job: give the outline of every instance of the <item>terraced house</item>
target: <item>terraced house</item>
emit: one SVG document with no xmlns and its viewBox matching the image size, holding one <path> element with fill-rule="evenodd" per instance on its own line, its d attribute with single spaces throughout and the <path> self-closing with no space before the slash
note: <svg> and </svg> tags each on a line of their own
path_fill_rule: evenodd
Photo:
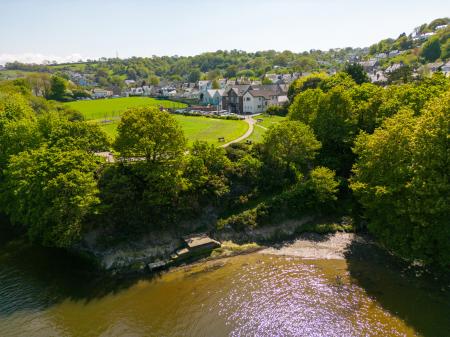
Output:
<svg viewBox="0 0 450 337">
<path fill-rule="evenodd" d="M 267 110 L 268 106 L 280 106 L 288 101 L 287 92 L 287 86 L 276 84 L 269 84 L 267 85 L 236 85 L 225 91 L 222 97 L 222 109 L 227 110 L 232 113 L 241 114 L 250 114 L 261 113 Z"/>
</svg>

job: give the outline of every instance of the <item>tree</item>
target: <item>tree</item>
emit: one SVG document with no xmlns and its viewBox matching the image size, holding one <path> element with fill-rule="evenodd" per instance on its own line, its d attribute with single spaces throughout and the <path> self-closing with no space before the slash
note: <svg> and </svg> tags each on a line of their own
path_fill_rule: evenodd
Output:
<svg viewBox="0 0 450 337">
<path fill-rule="evenodd" d="M 63 101 L 66 93 L 66 86 L 67 88 L 66 80 L 61 77 L 57 76 L 52 76 L 51 81 L 51 86 L 50 93 L 47 98 L 59 101 Z"/>
<path fill-rule="evenodd" d="M 321 146 L 321 144 L 315 137 L 313 132 L 310 127 L 300 122 L 294 121 L 285 121 L 272 127 L 265 133 L 262 145 L 262 155 L 266 170 L 271 175 L 269 180 L 272 179 L 272 183 L 276 185 L 283 185 L 288 181 L 292 182 L 297 180 L 307 168 L 311 166 L 312 162 Z"/>
<path fill-rule="evenodd" d="M 306 90 L 309 89 L 314 89 L 318 88 L 322 81 L 326 79 L 329 76 L 323 73 L 315 73 L 308 76 L 302 77 L 294 81 L 290 86 L 288 90 L 288 96 L 290 101 L 293 101 L 294 97 L 301 92 Z"/>
<path fill-rule="evenodd" d="M 149 83 L 154 86 L 158 86 L 160 82 L 159 78 L 156 76 L 150 76 Z"/>
<path fill-rule="evenodd" d="M 0 132 L 3 123 L 13 120 L 18 120 L 24 118 L 33 118 L 34 114 L 33 110 L 23 95 L 14 92 L 8 93 L 4 93 L 0 92 Z"/>
<path fill-rule="evenodd" d="M 226 68 L 225 77 L 230 78 L 236 77 L 238 71 L 238 67 L 235 65 L 230 65 L 227 69 Z"/>
<path fill-rule="evenodd" d="M 193 145 L 187 160 L 185 171 L 184 173 L 190 187 L 191 192 L 197 193 L 201 196 L 212 197 L 216 198 L 224 195 L 229 191 L 228 180 L 225 173 L 231 168 L 231 161 L 226 157 L 226 153 L 223 148 L 219 148 L 214 145 L 203 142 L 196 141 Z"/>
<path fill-rule="evenodd" d="M 413 72 L 412 68 L 408 65 L 402 65 L 402 66 L 397 69 L 396 69 L 388 74 L 388 82 L 391 83 L 405 83 L 411 82 L 412 78 Z"/>
<path fill-rule="evenodd" d="M 220 85 L 218 81 L 215 79 L 214 79 L 212 83 L 212 89 L 220 89 Z"/>
<path fill-rule="evenodd" d="M 173 162 L 179 160 L 185 150 L 186 140 L 182 130 L 177 121 L 170 114 L 155 107 L 140 107 L 127 110 L 123 115 L 118 127 L 118 135 L 114 144 L 115 149 L 124 157 L 142 157 L 148 162 L 156 163 Z"/>
<path fill-rule="evenodd" d="M 95 179 L 95 173 L 98 168 L 98 163 L 95 157 L 79 150 L 73 151 L 61 151 L 57 148 L 49 149 L 43 147 L 39 149 L 25 151 L 11 157 L 10 161 L 4 172 L 4 178 L 1 183 L 0 206 L 14 224 L 25 226 L 31 240 L 46 246 L 61 247 L 68 247 L 80 239 L 86 218 L 92 213 L 99 202 L 98 195 L 98 190 Z"/>
<path fill-rule="evenodd" d="M 297 95 L 292 103 L 289 108 L 289 113 L 288 115 L 289 119 L 294 120 L 300 121 L 308 125 L 316 118 L 320 103 L 325 95 L 322 90 L 318 89 L 308 89 L 308 90 L 301 92 Z"/>
<path fill-rule="evenodd" d="M 360 64 L 356 63 L 347 63 L 345 67 L 344 72 L 351 76 L 356 83 L 359 84 L 369 82 L 369 78 L 363 67 Z"/>
<path fill-rule="evenodd" d="M 195 83 L 199 81 L 201 77 L 201 73 L 199 69 L 195 69 L 189 74 L 188 81 L 192 83 Z"/>
<path fill-rule="evenodd" d="M 446 42 L 442 44 L 441 49 L 441 54 L 440 58 L 444 60 L 445 59 L 449 59 L 450 57 L 450 39 L 446 39 L 448 40 Z"/>
<path fill-rule="evenodd" d="M 441 54 L 441 47 L 440 42 L 438 37 L 432 36 L 434 37 L 429 38 L 423 45 L 421 52 L 421 56 L 427 61 L 429 62 L 433 62 L 439 58 Z"/>
<path fill-rule="evenodd" d="M 354 149 L 359 158 L 353 168 L 354 176 L 351 180 L 351 188 L 363 206 L 365 215 L 369 221 L 368 228 L 375 235 L 388 247 L 405 257 L 412 259 L 419 259 L 426 263 L 439 264 L 443 267 L 448 267 L 450 263 L 450 227 L 448 221 L 448 210 L 450 190 L 448 179 L 448 133 L 450 122 L 450 93 L 448 92 L 441 97 L 436 98 L 427 105 L 420 116 L 415 117 L 411 110 L 404 110 L 385 120 L 380 128 L 376 129 L 372 135 L 362 134 L 358 137 Z"/>
<path fill-rule="evenodd" d="M 109 148 L 109 142 L 108 137 L 102 129 L 97 124 L 89 124 L 85 122 L 71 122 L 61 118 L 54 118 L 54 121 L 50 121 L 51 130 L 47 130 L 46 140 L 49 147 L 55 147 L 66 150 L 80 149 L 89 152 L 94 152 L 107 151 Z M 44 118 L 53 118 L 49 116 Z M 44 126 L 42 122 L 40 126 Z"/>
<path fill-rule="evenodd" d="M 0 133 L 0 169 L 6 167 L 10 156 L 17 154 L 23 151 L 34 149 L 40 146 L 43 140 L 38 128 L 37 124 L 34 120 L 22 118 L 24 119 L 9 121 L 3 125 L 2 131 Z"/>
</svg>

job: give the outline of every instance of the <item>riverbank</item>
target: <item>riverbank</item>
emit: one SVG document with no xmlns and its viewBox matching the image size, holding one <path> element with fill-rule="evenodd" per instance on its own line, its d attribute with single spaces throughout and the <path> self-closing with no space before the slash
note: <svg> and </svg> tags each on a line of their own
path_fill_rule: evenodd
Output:
<svg viewBox="0 0 450 337">
<path fill-rule="evenodd" d="M 260 251 L 260 253 L 265 254 L 285 256 L 293 256 L 308 259 L 345 259 L 345 255 L 352 244 L 356 242 L 362 244 L 368 244 L 372 243 L 368 239 L 353 233 L 346 233 L 338 232 L 333 234 L 326 234 L 308 233 L 302 234 L 299 238 L 287 243 L 277 244 L 272 247 L 269 247 Z"/>
</svg>

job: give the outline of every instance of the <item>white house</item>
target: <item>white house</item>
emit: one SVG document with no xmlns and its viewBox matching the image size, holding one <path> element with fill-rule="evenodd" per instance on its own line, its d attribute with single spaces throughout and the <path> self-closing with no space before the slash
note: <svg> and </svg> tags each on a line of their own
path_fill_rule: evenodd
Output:
<svg viewBox="0 0 450 337">
<path fill-rule="evenodd" d="M 287 102 L 288 98 L 286 94 L 274 89 L 251 89 L 246 92 L 243 96 L 243 112 L 246 114 L 253 114 L 262 113 L 266 111 L 269 106 L 280 106 Z"/>
<path fill-rule="evenodd" d="M 92 92 L 92 96 L 95 98 L 104 98 L 113 96 L 113 92 L 108 90 L 98 88 L 94 88 Z"/>
</svg>

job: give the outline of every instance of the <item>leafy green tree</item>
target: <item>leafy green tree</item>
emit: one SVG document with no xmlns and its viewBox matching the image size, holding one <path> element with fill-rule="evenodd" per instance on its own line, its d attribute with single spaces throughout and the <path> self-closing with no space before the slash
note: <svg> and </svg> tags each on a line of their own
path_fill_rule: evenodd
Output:
<svg viewBox="0 0 450 337">
<path fill-rule="evenodd" d="M 356 83 L 350 75 L 344 72 L 339 72 L 335 74 L 336 75 L 326 77 L 324 80 L 319 83 L 319 88 L 326 92 L 338 86 L 339 86 L 345 89 L 350 89 L 356 86 Z"/>
<path fill-rule="evenodd" d="M 186 141 L 183 132 L 181 128 L 173 116 L 166 112 L 154 107 L 140 107 L 127 110 L 123 115 L 118 127 L 118 135 L 114 144 L 115 149 L 124 157 L 142 157 L 148 162 L 156 163 L 173 162 L 179 161 L 185 151 Z"/>
<path fill-rule="evenodd" d="M 51 84 L 50 92 L 49 96 L 47 98 L 59 101 L 61 101 L 65 100 L 65 98 L 67 86 L 66 80 L 61 77 L 57 76 L 52 76 L 50 86 Z"/>
<path fill-rule="evenodd" d="M 198 82 L 200 80 L 201 76 L 201 71 L 198 69 L 194 69 L 189 75 L 188 80 L 189 82 L 194 83 Z"/>
<path fill-rule="evenodd" d="M 319 109 L 320 103 L 325 95 L 322 90 L 318 89 L 308 89 L 308 90 L 301 92 L 297 95 L 292 103 L 289 108 L 289 113 L 288 115 L 289 119 L 294 120 L 300 121 L 308 125 L 310 125 L 312 121 L 314 121 L 317 116 L 317 113 Z"/>
<path fill-rule="evenodd" d="M 39 147 L 43 140 L 38 128 L 38 124 L 33 120 L 24 118 L 19 120 L 9 121 L 4 124 L 1 132 L 0 133 L 0 168 L 5 168 L 10 156 L 17 154 L 23 151 L 34 149 Z"/>
<path fill-rule="evenodd" d="M 301 92 L 306 90 L 309 89 L 314 89 L 319 88 L 320 84 L 324 80 L 329 76 L 323 73 L 315 73 L 308 76 L 302 77 L 294 81 L 290 86 L 288 90 L 288 96 L 291 102 L 292 100 L 293 102 L 294 97 Z"/>
<path fill-rule="evenodd" d="M 342 87 L 338 86 L 329 91 L 323 98 L 319 106 L 316 117 L 310 124 L 322 146 L 318 159 L 321 164 L 334 170 L 341 176 L 345 176 L 349 173 L 353 159 L 351 148 L 354 139 L 357 133 L 357 117 L 354 110 L 353 101 L 349 91 Z"/>
<path fill-rule="evenodd" d="M 190 187 L 190 190 L 203 196 L 211 197 L 211 196 L 216 198 L 225 195 L 229 190 L 227 172 L 231 167 L 231 161 L 226 157 L 226 153 L 223 148 L 219 148 L 209 143 L 196 141 L 193 145 L 189 155 L 184 173 Z"/>
<path fill-rule="evenodd" d="M 214 79 L 212 83 L 212 89 L 220 89 L 220 85 L 218 81 L 215 79 Z"/>
<path fill-rule="evenodd" d="M 433 62 L 439 58 L 441 54 L 441 47 L 440 42 L 438 37 L 432 36 L 434 37 L 429 38 L 423 45 L 421 52 L 421 56 L 427 61 L 429 62 Z"/>
<path fill-rule="evenodd" d="M 357 125 L 359 129 L 367 132 L 372 133 L 376 127 L 381 124 L 381 120 L 379 112 L 381 104 L 383 103 L 384 95 L 384 90 L 382 87 L 369 83 L 365 83 L 361 85 L 353 87 L 350 92 L 353 103 L 354 112 L 357 117 Z"/>
<path fill-rule="evenodd" d="M 344 72 L 351 76 L 356 83 L 359 84 L 365 83 L 369 82 L 369 78 L 363 67 L 360 64 L 356 63 L 347 63 L 345 67 Z"/>
<path fill-rule="evenodd" d="M 4 93 L 0 92 L 0 130 L 3 123 L 4 123 L 10 120 L 17 120 L 23 118 L 33 118 L 34 114 L 33 110 L 27 101 L 24 96 L 18 93 L 10 92 Z"/>
<path fill-rule="evenodd" d="M 61 247 L 68 247 L 80 239 L 86 218 L 93 213 L 99 202 L 95 173 L 98 169 L 98 163 L 94 156 L 81 151 L 61 151 L 56 148 L 50 149 L 42 148 L 29 151 L 25 151 L 11 157 L 10 161 L 4 172 L 4 178 L 1 183 L 2 191 L 0 195 L 2 209 L 10 218 L 14 224 L 25 226 L 29 236 L 32 240 L 46 246 Z"/>
<path fill-rule="evenodd" d="M 51 131 L 47 134 L 47 138 L 46 140 L 49 147 L 55 147 L 66 150 L 79 149 L 91 152 L 107 151 L 109 148 L 109 142 L 108 137 L 102 129 L 97 125 L 84 122 L 71 122 L 63 119 L 59 119 L 53 123 Z"/>
<path fill-rule="evenodd" d="M 160 82 L 160 79 L 156 76 L 150 76 L 149 81 L 150 84 L 154 86 L 158 86 Z"/>
<path fill-rule="evenodd" d="M 368 228 L 387 246 L 406 258 L 419 259 L 427 263 L 432 263 L 447 267 L 450 263 L 450 228 L 448 220 L 450 186 L 448 180 L 448 139 L 450 103 L 450 95 L 448 91 L 444 96 L 431 101 L 424 110 L 422 115 L 415 117 L 410 110 L 403 110 L 385 121 L 372 135 L 361 134 L 357 139 L 354 151 L 359 157 L 353 169 L 354 175 L 351 181 L 351 187 L 364 208 L 365 214 L 369 221 Z"/>
<path fill-rule="evenodd" d="M 268 180 L 272 180 L 273 184 L 282 186 L 289 181 L 297 181 L 312 163 L 317 153 L 321 146 L 321 144 L 316 138 L 310 127 L 298 121 L 286 121 L 272 127 L 266 132 L 262 145 L 262 157 L 265 164 Z"/>
<path fill-rule="evenodd" d="M 390 84 L 395 83 L 403 83 L 405 84 L 412 81 L 413 75 L 413 71 L 410 65 L 404 65 L 399 68 L 393 71 L 388 74 L 388 81 Z"/>
<path fill-rule="evenodd" d="M 336 201 L 339 183 L 335 180 L 335 172 L 325 167 L 315 167 L 310 173 L 309 180 L 305 183 L 307 188 L 314 196 L 314 202 L 321 205 L 325 205 L 330 202 Z"/>
<path fill-rule="evenodd" d="M 237 76 L 238 68 L 236 65 L 231 65 L 226 69 L 225 76 L 225 77 L 229 78 L 233 78 Z"/>
<path fill-rule="evenodd" d="M 450 39 L 447 39 L 447 41 L 441 45 L 441 53 L 440 58 L 444 60 L 444 59 L 446 60 L 450 58 Z"/>
</svg>

